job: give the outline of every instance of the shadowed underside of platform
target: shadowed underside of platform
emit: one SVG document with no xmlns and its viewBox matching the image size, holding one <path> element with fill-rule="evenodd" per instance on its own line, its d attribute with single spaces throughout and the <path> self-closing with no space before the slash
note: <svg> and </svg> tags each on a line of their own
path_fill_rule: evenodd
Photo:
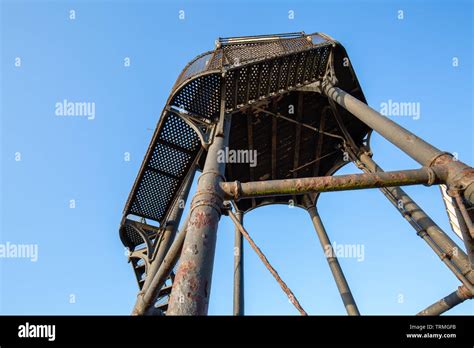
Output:
<svg viewBox="0 0 474 348">
<path fill-rule="evenodd" d="M 256 151 L 256 166 L 252 167 L 247 163 L 227 163 L 226 180 L 243 182 L 321 176 L 330 175 L 344 164 L 342 142 L 343 135 L 332 110 L 326 98 L 318 94 L 310 92 L 290 92 L 272 100 L 268 106 L 251 108 L 233 115 L 230 138 L 229 148 L 235 150 L 234 155 L 239 150 L 252 149 Z M 280 203 L 300 205 L 301 201 L 299 196 L 280 196 L 274 197 L 239 200 L 236 204 L 240 210 L 245 211 L 265 204 Z M 367 127 L 347 115 L 343 111 L 338 109 L 338 111 L 355 142 L 361 144 L 367 133 Z M 294 106 L 294 114 L 288 113 Z M 285 115 L 284 119 L 279 115 Z"/>
</svg>

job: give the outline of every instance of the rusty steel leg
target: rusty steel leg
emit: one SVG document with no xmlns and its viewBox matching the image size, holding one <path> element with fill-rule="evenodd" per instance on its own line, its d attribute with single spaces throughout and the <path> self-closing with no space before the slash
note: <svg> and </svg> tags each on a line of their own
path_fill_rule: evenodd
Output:
<svg viewBox="0 0 474 348">
<path fill-rule="evenodd" d="M 221 216 L 223 203 L 223 194 L 220 189 L 220 183 L 223 179 L 226 164 L 218 161 L 219 151 L 227 147 L 230 128 L 230 115 L 224 115 L 225 102 L 221 100 L 221 116 L 217 132 L 209 148 L 203 171 L 198 181 L 198 188 L 191 204 L 190 216 L 183 248 L 170 297 L 167 315 L 207 315 L 208 309 L 210 292 L 218 223 Z M 225 90 L 223 95 L 225 97 Z"/>
<path fill-rule="evenodd" d="M 346 310 L 349 315 L 353 315 L 355 316 L 360 315 L 359 311 L 348 284 L 337 258 L 334 254 L 330 240 L 321 219 L 315 206 L 308 197 L 305 197 L 305 202 L 306 208 L 310 216 L 317 234 L 327 260 L 329 266 L 334 278 Z"/>
<path fill-rule="evenodd" d="M 156 300 L 159 291 L 164 285 L 166 280 L 170 275 L 179 258 L 187 231 L 186 230 L 189 219 L 189 214 L 183 224 L 182 230 L 178 234 L 174 240 L 167 253 L 160 264 L 159 268 L 150 280 L 149 285 L 146 290 L 142 290 L 137 297 L 136 303 L 132 312 L 132 315 L 144 315 Z"/>
<path fill-rule="evenodd" d="M 443 152 L 376 111 L 364 103 L 355 98 L 350 94 L 335 86 L 327 79 L 321 85 L 324 94 L 333 100 L 360 120 L 385 138 L 423 166 L 444 165 L 448 170 L 449 174 L 447 178 L 447 183 L 450 188 L 455 188 L 463 190 L 463 195 L 470 205 L 474 205 L 474 169 L 457 160 L 451 155 Z"/>
<path fill-rule="evenodd" d="M 418 313 L 417 315 L 422 316 L 432 316 L 439 315 L 445 312 L 468 299 L 472 299 L 472 294 L 464 286 L 460 286 L 457 290 Z"/>
<path fill-rule="evenodd" d="M 239 229 L 235 226 L 234 247 L 234 277 L 233 300 L 233 314 L 236 316 L 240 316 L 244 315 L 244 274 L 243 241 L 243 237 Z M 238 218 L 239 223 L 243 224 L 243 212 L 238 211 L 235 213 L 237 220 Z"/>
<path fill-rule="evenodd" d="M 161 241 L 155 257 L 153 261 L 159 264 L 161 263 L 175 237 L 189 193 L 190 189 L 192 185 L 195 174 L 195 168 L 192 168 L 190 174 L 187 178 L 181 193 L 179 196 L 177 201 L 167 220 L 166 228 Z"/>
<path fill-rule="evenodd" d="M 295 195 L 313 192 L 322 192 L 352 190 L 362 189 L 421 184 L 429 185 L 441 183 L 446 174 L 445 168 L 440 166 L 430 168 L 424 167 L 419 169 L 388 172 L 383 172 L 360 174 L 339 175 L 290 179 L 260 181 L 240 183 L 238 182 L 222 182 L 220 186 L 225 193 L 225 199 L 234 199 L 258 197 L 266 197 L 295 194 Z"/>
<path fill-rule="evenodd" d="M 267 268 L 278 283 L 282 289 L 288 297 L 290 301 L 301 314 L 302 315 L 308 315 L 306 311 L 304 310 L 292 291 L 287 285 L 281 278 L 278 273 L 273 267 L 260 249 L 255 243 L 243 226 L 232 211 L 233 210 L 228 211 L 229 216 L 242 235 L 244 236 L 250 245 L 257 254 Z"/>
<path fill-rule="evenodd" d="M 383 188 L 382 191 L 390 201 L 415 229 L 419 233 L 420 237 L 424 237 L 423 230 L 428 236 L 437 246 L 427 243 L 436 251 L 435 247 L 438 247 L 445 263 L 451 261 L 461 274 L 464 277 L 472 284 L 474 283 L 474 272 L 470 267 L 469 261 L 467 256 L 449 236 L 423 211 L 421 207 L 414 202 L 400 187 L 391 187 L 387 188 Z M 362 153 L 355 159 L 358 166 L 362 165 L 362 170 L 370 172 L 380 172 L 384 170 L 379 167 L 367 153 Z"/>
<path fill-rule="evenodd" d="M 450 194 L 454 199 L 454 207 L 459 217 L 459 226 L 470 264 L 471 269 L 474 269 L 474 240 L 472 236 L 472 224 L 470 220 L 470 217 L 467 212 L 461 197 L 459 193 L 455 191 L 454 193 L 448 190 L 448 194 Z"/>
</svg>

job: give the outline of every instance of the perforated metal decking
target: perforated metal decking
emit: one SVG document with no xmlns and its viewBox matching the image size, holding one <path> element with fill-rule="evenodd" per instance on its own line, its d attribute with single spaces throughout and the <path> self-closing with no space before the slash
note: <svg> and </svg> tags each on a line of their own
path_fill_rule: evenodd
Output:
<svg viewBox="0 0 474 348">
<path fill-rule="evenodd" d="M 193 164 L 200 168 L 206 155 L 207 141 L 211 136 L 218 118 L 220 108 L 222 84 L 225 83 L 225 110 L 233 115 L 229 149 L 252 149 L 257 151 L 258 163 L 255 167 L 229 162 L 226 171 L 226 179 L 244 182 L 257 180 L 305 177 L 331 174 L 344 164 L 340 150 L 342 135 L 326 97 L 296 89 L 319 80 L 330 71 L 337 76 L 340 85 L 361 100 L 365 100 L 351 66 L 342 65 L 346 52 L 340 44 L 323 34 L 292 33 L 292 34 L 221 39 L 216 42 L 216 48 L 197 57 L 186 66 L 178 78 L 171 92 L 125 206 L 120 231 L 121 241 L 133 252 L 131 259 L 140 287 L 143 283 L 151 254 L 184 181 Z M 340 107 L 337 111 L 357 144 L 361 144 L 371 130 Z M 242 200 L 238 204 L 240 209 L 245 211 L 263 204 L 287 202 L 291 198 L 299 205 L 298 197 L 277 197 L 279 198 Z M 296 113 L 287 112 L 291 106 L 298 106 Z"/>
</svg>

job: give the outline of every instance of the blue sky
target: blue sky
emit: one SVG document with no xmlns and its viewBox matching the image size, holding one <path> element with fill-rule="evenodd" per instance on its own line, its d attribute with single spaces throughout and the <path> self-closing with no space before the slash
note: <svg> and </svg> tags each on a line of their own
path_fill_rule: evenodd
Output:
<svg viewBox="0 0 474 348">
<path fill-rule="evenodd" d="M 0 243 L 38 244 L 38 260 L 0 258 L 0 312 L 4 314 L 130 314 L 138 287 L 117 233 L 122 210 L 171 87 L 185 64 L 200 53 L 213 48 L 217 37 L 301 31 L 327 33 L 345 45 L 369 104 L 377 109 L 388 100 L 421 103 L 421 118 L 393 117 L 395 121 L 443 150 L 457 153 L 461 160 L 473 165 L 473 98 L 472 33 L 473 6 L 471 1 L 360 1 L 137 1 L 2 1 L 1 10 L 1 162 Z M 378 190 L 322 194 L 318 205 L 331 240 L 339 244 L 358 244 L 364 246 L 364 261 L 346 257 L 339 259 L 362 314 L 413 314 L 455 290 L 459 282 Z M 309 314 L 346 314 L 308 215 L 303 209 L 271 205 L 245 215 L 247 229 Z M 246 243 L 245 258 L 246 314 L 298 314 L 258 258 Z M 209 314 L 232 314 L 233 226 L 224 216 L 219 227 Z M 458 242 L 449 226 L 438 187 L 407 187 L 407 192 Z M 417 164 L 375 133 L 371 142 L 375 160 L 386 170 L 417 168 Z M 57 117 L 54 106 L 63 99 L 96 103 L 96 119 Z M 465 302 L 449 313 L 473 314 L 473 302 Z M 353 165 L 347 165 L 339 173 L 359 173 Z M 180 9 L 185 11 L 185 20 L 178 19 Z M 124 161 L 124 152 L 130 152 L 131 161 Z M 124 58 L 129 57 L 131 65 L 124 68 Z M 75 11 L 76 19 L 69 19 L 70 9 Z M 21 153 L 21 161 L 15 161 L 15 153 Z M 76 203 L 74 210 L 69 207 L 72 198 Z M 294 11 L 294 19 L 287 18 L 290 10 Z M 452 58 L 457 57 L 459 65 L 454 67 Z M 21 58 L 21 66 L 15 66 L 16 58 Z M 405 18 L 397 18 L 401 9 Z"/>
</svg>

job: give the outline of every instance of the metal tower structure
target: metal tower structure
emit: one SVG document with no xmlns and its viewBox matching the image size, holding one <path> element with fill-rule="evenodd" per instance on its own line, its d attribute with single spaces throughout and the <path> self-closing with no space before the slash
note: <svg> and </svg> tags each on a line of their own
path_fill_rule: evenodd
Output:
<svg viewBox="0 0 474 348">
<path fill-rule="evenodd" d="M 216 41 L 215 49 L 198 56 L 185 67 L 171 91 L 124 209 L 120 230 L 121 241 L 130 250 L 129 257 L 140 288 L 132 315 L 206 315 L 208 310 L 218 223 L 222 215 L 228 215 L 236 225 L 234 263 L 234 315 L 244 315 L 243 281 L 243 237 L 247 240 L 302 315 L 306 313 L 293 294 L 253 241 L 243 225 L 243 217 L 246 212 L 264 205 L 290 202 L 307 210 L 323 249 L 331 248 L 330 240 L 317 210 L 319 192 L 377 188 L 381 191 L 460 282 L 460 288 L 417 314 L 437 316 L 474 295 L 474 249 L 473 236 L 474 170 L 448 153 L 439 150 L 368 106 L 344 47 L 323 33 L 308 34 L 300 33 L 244 37 L 221 38 Z M 465 250 L 459 247 L 399 186 L 418 185 L 440 185 L 452 225 L 456 226 Z M 371 131 L 377 132 L 420 164 L 420 169 L 385 172 L 373 161 L 369 143 Z M 359 311 L 337 258 L 331 253 L 325 255 L 348 315 L 358 315 Z M 231 151 L 256 151 L 258 158 L 255 166 L 224 160 L 218 156 Z M 184 221 L 182 230 L 178 231 L 181 215 L 196 171 L 200 171 L 197 190 L 190 203 L 190 212 Z M 348 161 L 353 161 L 364 173 L 348 175 L 332 175 Z"/>
</svg>

